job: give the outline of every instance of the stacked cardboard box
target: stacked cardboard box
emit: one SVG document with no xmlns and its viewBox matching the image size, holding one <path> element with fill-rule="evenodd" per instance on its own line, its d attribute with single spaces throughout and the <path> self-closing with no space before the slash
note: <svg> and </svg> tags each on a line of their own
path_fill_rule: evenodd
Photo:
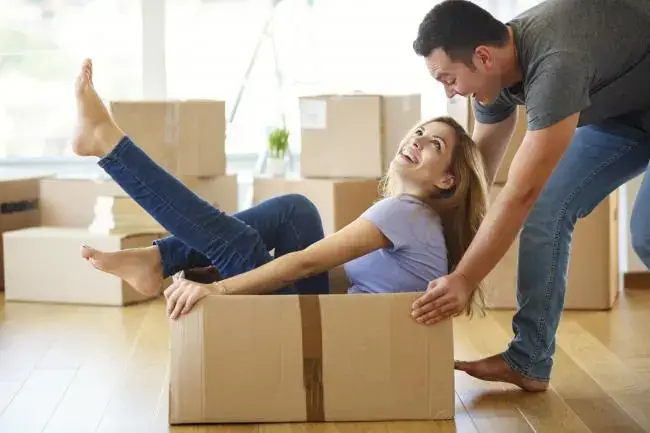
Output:
<svg viewBox="0 0 650 433">
<path fill-rule="evenodd" d="M 0 180 L 0 237 L 4 239 L 4 234 L 14 230 L 40 225 L 39 198 L 39 178 L 18 176 L 14 177 L 3 176 Z M 3 243 L 1 238 L 0 241 L 0 290 L 4 290 L 5 286 Z"/>
<path fill-rule="evenodd" d="M 622 283 L 620 274 L 618 257 L 619 249 L 618 224 L 618 192 L 615 191 L 586 217 L 578 221 L 574 230 L 571 248 L 571 254 L 566 282 L 567 284 L 564 308 L 574 310 L 605 310 L 613 307 Z M 517 266 L 519 246 L 519 235 L 505 255 L 485 280 L 486 292 L 486 302 L 489 307 L 497 309 L 516 309 L 517 275 Z M 500 193 L 503 187 L 499 185 L 494 185 L 491 192 L 492 200 Z"/>
<path fill-rule="evenodd" d="M 599 310 L 612 308 L 621 285 L 619 272 L 618 245 L 618 191 L 615 191 L 586 217 L 577 221 L 572 241 L 571 254 L 567 276 L 567 288 L 564 309 L 587 310 Z M 517 307 L 516 295 L 518 279 L 518 236 L 505 255 L 484 281 L 486 289 L 486 302 L 489 307 L 497 309 L 512 309 Z M 527 130 L 527 121 L 525 109 L 518 106 L 515 129 L 500 167 L 496 174 L 491 191 L 491 203 L 500 194 L 507 181 L 509 168 Z M 448 113 L 469 130 L 473 130 L 474 117 L 470 101 L 464 98 L 457 97 L 448 101 Z"/>
<path fill-rule="evenodd" d="M 301 135 L 300 173 L 294 177 L 274 178 L 259 177 L 254 180 L 253 197 L 254 205 L 281 194 L 294 193 L 306 195 L 319 210 L 323 222 L 325 235 L 330 235 L 352 222 L 380 198 L 380 180 L 387 170 L 404 135 L 421 119 L 421 103 L 419 95 L 333 94 L 329 95 L 303 96 L 299 99 Z M 330 271 L 332 290 L 338 292 L 347 290 L 348 282 L 341 267 Z"/>
<path fill-rule="evenodd" d="M 21 263 L 35 243 L 41 244 L 42 261 L 51 256 L 52 267 L 50 276 L 69 285 L 67 291 L 62 283 L 55 292 L 50 285 L 47 294 L 18 267 L 12 269 L 7 299 L 93 303 L 124 304 L 143 299 L 131 289 L 127 289 L 118 278 L 98 272 L 86 273 L 82 268 L 91 266 L 81 260 L 78 247 L 83 243 L 112 250 L 150 246 L 153 239 L 168 235 L 166 231 L 113 180 L 102 178 L 59 177 L 44 178 L 40 183 L 41 229 L 13 233 L 5 244 L 5 251 L 14 264 Z M 225 110 L 223 101 L 115 101 L 110 104 L 111 112 L 117 123 L 144 152 L 201 198 L 229 213 L 237 212 L 237 177 L 226 173 L 225 138 Z M 112 295 L 100 295 L 101 289 L 80 291 L 76 282 L 82 281 L 94 287 L 112 287 Z M 83 280 L 73 280 L 83 274 Z"/>
</svg>

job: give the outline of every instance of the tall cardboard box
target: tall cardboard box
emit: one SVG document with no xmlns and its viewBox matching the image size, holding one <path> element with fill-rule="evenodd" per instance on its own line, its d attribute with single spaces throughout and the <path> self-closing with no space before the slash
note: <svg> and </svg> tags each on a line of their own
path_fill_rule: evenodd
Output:
<svg viewBox="0 0 650 433">
<path fill-rule="evenodd" d="M 123 189 L 111 179 L 98 179 L 60 176 L 43 179 L 40 183 L 41 213 L 42 225 L 57 227 L 89 227 L 93 221 L 95 205 L 98 197 L 103 196 L 126 195 Z M 200 197 L 229 214 L 237 212 L 238 208 L 238 187 L 236 174 L 228 174 L 226 175 L 202 178 L 198 177 L 182 177 L 178 179 Z M 70 206 L 70 197 L 74 197 L 75 206 Z"/>
<path fill-rule="evenodd" d="M 257 204 L 274 197 L 287 194 L 300 194 L 312 201 L 319 211 L 323 224 L 324 232 L 327 237 L 352 222 L 380 198 L 379 187 L 379 181 L 371 179 L 338 179 L 289 177 L 285 178 L 267 178 L 259 177 L 254 179 L 253 186 L 253 204 Z"/>
<path fill-rule="evenodd" d="M 85 244 L 100 250 L 109 251 L 151 246 L 153 241 L 163 236 L 163 233 L 150 233 L 140 232 L 116 234 L 100 234 L 77 228 L 53 227 L 33 227 L 4 233 L 5 269 L 5 300 L 10 301 L 24 301 L 121 306 L 150 299 L 137 292 L 128 284 L 117 277 L 97 270 L 89 263 L 81 257 L 81 246 Z"/>
<path fill-rule="evenodd" d="M 495 175 L 494 183 L 498 184 L 502 184 L 506 183 L 509 169 L 527 131 L 527 120 L 525 108 L 522 106 L 517 106 L 517 119 L 512 136 L 505 152 L 500 166 Z M 471 101 L 469 98 L 457 96 L 448 100 L 447 107 L 447 114 L 452 117 L 458 122 L 471 134 L 473 133 L 475 119 Z"/>
<path fill-rule="evenodd" d="M 578 221 L 574 230 L 567 279 L 565 302 L 564 309 L 577 310 L 606 310 L 613 307 L 621 286 L 618 255 L 618 191 L 615 191 L 585 218 Z M 505 255 L 484 281 L 486 286 L 486 302 L 489 308 L 516 309 L 518 244 L 519 235 Z M 502 187 L 494 185 L 491 190 L 492 202 L 501 191 Z"/>
<path fill-rule="evenodd" d="M 13 230 L 36 226 L 40 225 L 39 198 L 39 177 L 0 177 L 0 238 L 6 233 Z M 0 239 L 0 290 L 4 290 L 5 283 L 4 272 L 4 264 L 3 245 Z"/>
<path fill-rule="evenodd" d="M 403 137 L 421 119 L 421 104 L 420 95 L 377 95 L 358 93 L 360 94 L 340 94 L 305 96 L 299 98 L 301 130 L 301 153 L 300 158 L 301 176 L 309 178 L 379 178 L 385 173 Z"/>
<path fill-rule="evenodd" d="M 111 101 L 110 106 L 111 114 L 122 130 L 155 161 L 175 176 L 217 176 L 226 174 L 225 135 L 226 126 L 225 109 L 225 102 L 216 100 L 172 100 L 168 101 Z"/>
<path fill-rule="evenodd" d="M 409 316 L 410 306 L 419 293 L 348 295 L 260 295 L 210 296 L 201 300 L 192 311 L 171 323 L 171 351 L 169 402 L 169 424 L 354 421 L 405 420 L 436 420 L 453 418 L 455 409 L 454 388 L 452 320 L 444 321 L 432 326 L 420 325 Z"/>
</svg>

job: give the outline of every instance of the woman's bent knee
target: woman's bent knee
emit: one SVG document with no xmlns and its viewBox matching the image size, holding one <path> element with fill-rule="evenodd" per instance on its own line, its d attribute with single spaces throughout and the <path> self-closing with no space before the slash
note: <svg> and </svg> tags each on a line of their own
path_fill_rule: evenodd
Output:
<svg viewBox="0 0 650 433">
<path fill-rule="evenodd" d="M 307 197 L 301 194 L 295 193 L 291 193 L 278 197 L 292 207 L 295 213 L 301 215 L 314 215 L 320 217 L 319 211 L 314 203 Z"/>
</svg>

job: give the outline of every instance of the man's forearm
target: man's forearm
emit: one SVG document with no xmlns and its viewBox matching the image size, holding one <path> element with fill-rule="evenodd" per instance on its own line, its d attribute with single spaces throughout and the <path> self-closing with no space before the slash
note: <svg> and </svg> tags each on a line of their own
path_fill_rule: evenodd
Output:
<svg viewBox="0 0 650 433">
<path fill-rule="evenodd" d="M 508 146 L 502 146 L 504 147 L 490 145 L 483 142 L 479 149 L 483 159 L 489 186 L 493 183 L 502 160 L 506 150 Z"/>
<path fill-rule="evenodd" d="M 490 207 L 471 245 L 463 257 L 455 272 L 463 276 L 468 282 L 471 287 L 475 287 L 485 278 L 501 259 L 515 240 L 534 202 L 532 195 L 522 196 L 513 189 L 505 187 Z"/>
<path fill-rule="evenodd" d="M 498 124 L 489 125 L 476 122 L 473 134 L 473 139 L 478 145 L 486 171 L 488 182 L 491 186 L 495 178 L 500 165 L 506 152 L 511 139 L 516 121 L 516 114 L 514 114 Z"/>
</svg>

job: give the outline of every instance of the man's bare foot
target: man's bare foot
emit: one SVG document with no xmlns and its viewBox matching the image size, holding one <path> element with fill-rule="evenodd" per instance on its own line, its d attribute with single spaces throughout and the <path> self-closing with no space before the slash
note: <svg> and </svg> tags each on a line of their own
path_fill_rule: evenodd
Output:
<svg viewBox="0 0 650 433">
<path fill-rule="evenodd" d="M 82 246 L 82 257 L 89 261 L 96 269 L 112 274 L 122 279 L 132 286 L 135 290 L 144 295 L 151 296 L 159 294 L 163 280 L 159 249 L 155 246 L 140 248 L 128 249 L 115 252 L 102 252 L 87 246 Z"/>
<path fill-rule="evenodd" d="M 76 154 L 82 156 L 91 156 L 104 157 L 120 141 L 124 134 L 114 122 L 108 111 L 95 91 L 92 81 L 92 60 L 86 59 L 83 63 L 80 73 L 77 78 L 75 88 L 75 94 L 77 106 L 77 121 L 75 135 L 73 141 L 73 149 Z"/>
<path fill-rule="evenodd" d="M 511 383 L 518 386 L 526 391 L 535 392 L 545 391 L 548 387 L 548 382 L 540 381 L 525 378 L 511 368 L 499 354 L 479 360 L 469 362 L 455 361 L 455 369 L 464 371 L 468 374 L 481 380 Z"/>
</svg>

